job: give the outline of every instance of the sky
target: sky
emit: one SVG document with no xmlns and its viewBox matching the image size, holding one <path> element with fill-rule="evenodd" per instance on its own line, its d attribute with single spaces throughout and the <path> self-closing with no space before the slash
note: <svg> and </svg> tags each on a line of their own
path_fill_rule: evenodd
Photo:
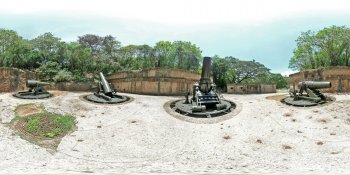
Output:
<svg viewBox="0 0 350 175">
<path fill-rule="evenodd" d="M 122 0 L 0 0 L 0 28 L 16 30 L 20 35 L 27 39 L 32 39 L 46 32 L 50 32 L 65 41 L 76 41 L 77 37 L 85 34 L 112 35 L 121 42 L 123 46 L 130 44 L 147 44 L 153 47 L 156 42 L 163 40 L 174 41 L 189 41 L 201 48 L 203 56 L 211 56 L 218 55 L 222 57 L 231 56 L 245 60 L 255 60 L 270 68 L 272 72 L 287 75 L 294 72 L 288 68 L 289 60 L 292 56 L 296 45 L 295 41 L 300 34 L 308 30 L 317 31 L 332 25 L 346 26 L 350 28 L 350 3 L 346 0 Z"/>
</svg>

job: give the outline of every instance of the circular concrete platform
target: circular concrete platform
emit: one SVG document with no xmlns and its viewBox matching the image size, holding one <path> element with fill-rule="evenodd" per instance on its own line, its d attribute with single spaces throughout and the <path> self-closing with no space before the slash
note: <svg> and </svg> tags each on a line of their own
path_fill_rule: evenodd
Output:
<svg viewBox="0 0 350 175">
<path fill-rule="evenodd" d="M 192 112 L 192 104 L 184 104 L 185 100 L 183 99 L 181 100 L 175 100 L 167 102 L 164 106 L 165 110 L 172 116 L 181 120 L 193 123 L 199 123 L 206 124 L 215 123 L 230 119 L 231 118 L 236 115 L 241 111 L 242 107 L 238 104 L 228 100 L 221 100 L 222 104 L 226 104 L 226 108 L 220 110 L 216 110 L 211 108 L 208 108 L 206 112 L 195 112 L 197 113 Z"/>
<path fill-rule="evenodd" d="M 46 93 L 41 93 L 36 95 L 32 94 L 19 93 L 13 94 L 14 97 L 24 99 L 41 99 L 48 98 L 52 96 L 53 95 L 48 92 L 44 92 Z"/>
<path fill-rule="evenodd" d="M 307 100 L 299 99 L 301 100 L 294 100 L 294 98 L 292 97 L 286 97 L 281 100 L 282 103 L 292 106 L 301 107 L 308 107 L 320 105 L 326 105 L 335 101 L 335 98 L 333 97 L 327 97 L 327 100 L 323 101 L 325 100 L 319 102 L 315 102 Z"/>
<path fill-rule="evenodd" d="M 103 98 L 101 98 L 97 96 L 94 94 L 89 94 L 91 95 L 86 95 L 82 98 L 84 99 L 94 103 L 107 104 L 117 104 L 126 102 L 130 100 L 130 98 L 126 96 L 121 96 L 117 95 L 109 101 Z"/>
</svg>

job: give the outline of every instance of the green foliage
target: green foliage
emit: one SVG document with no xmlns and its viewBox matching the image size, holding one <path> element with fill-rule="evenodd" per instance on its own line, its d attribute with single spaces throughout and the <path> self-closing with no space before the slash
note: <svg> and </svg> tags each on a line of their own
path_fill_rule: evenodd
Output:
<svg viewBox="0 0 350 175">
<path fill-rule="evenodd" d="M 217 56 L 214 56 L 213 59 L 212 74 L 213 72 L 213 80 L 218 87 L 223 89 L 227 89 L 226 88 L 227 83 L 248 83 L 254 81 L 256 78 L 266 76 L 270 74 L 269 69 L 267 68 L 262 64 L 254 60 L 250 61 L 239 60 L 239 59 L 232 57 L 221 58 Z"/>
<path fill-rule="evenodd" d="M 183 41 L 160 41 L 156 43 L 154 47 L 147 45 L 129 45 L 121 47 L 121 43 L 114 37 L 110 35 L 105 36 L 101 36 L 90 34 L 79 36 L 77 41 L 68 43 L 63 41 L 49 32 L 41 35 L 29 41 L 23 39 L 14 31 L 10 30 L 0 29 L 0 66 L 17 67 L 24 69 L 35 70 L 38 74 L 40 79 L 49 80 L 53 80 L 57 82 L 64 81 L 81 81 L 92 80 L 99 71 L 108 74 L 118 71 L 129 70 L 138 70 L 158 67 L 182 69 L 197 72 L 201 72 L 201 67 L 202 57 L 200 48 L 191 42 Z M 219 56 L 214 56 L 212 71 L 214 81 L 219 88 L 225 89 L 227 83 L 244 83 L 252 81 L 256 81 L 257 77 L 262 77 L 270 75 L 268 68 L 258 62 L 241 60 L 233 57 L 220 58 Z M 301 56 L 298 56 L 291 61 L 293 67 L 298 67 L 302 61 L 300 61 Z M 309 41 L 312 33 L 306 33 L 300 41 Z M 304 50 L 310 49 L 306 44 Z M 324 57 L 318 56 L 319 60 Z M 317 37 L 321 39 L 323 35 Z M 300 51 L 300 55 L 304 53 Z"/>
<path fill-rule="evenodd" d="M 300 70 L 315 69 L 323 67 L 334 66 L 349 66 L 350 54 L 350 29 L 344 26 L 330 26 L 332 27 L 325 28 L 321 30 L 316 33 L 311 31 L 304 32 L 296 39 L 297 46 L 293 53 L 294 55 L 289 62 L 289 68 L 296 70 Z"/>
<path fill-rule="evenodd" d="M 64 70 L 57 71 L 59 72 L 54 76 L 53 80 L 56 82 L 64 82 L 71 81 L 73 78 L 72 73 L 64 69 Z"/>
<path fill-rule="evenodd" d="M 73 117 L 69 115 L 62 115 L 51 113 L 46 112 L 42 112 L 42 113 L 33 114 L 33 115 L 27 117 L 26 120 L 25 129 L 32 134 L 37 136 L 44 137 L 52 138 L 59 135 L 64 134 L 71 130 L 75 125 L 74 117 Z"/>
<path fill-rule="evenodd" d="M 59 63 L 51 61 L 49 61 L 44 64 L 41 65 L 36 71 L 41 79 L 48 80 L 53 80 L 53 78 L 61 69 L 61 65 L 60 67 Z"/>
<path fill-rule="evenodd" d="M 276 84 L 276 88 L 279 89 L 288 88 L 288 77 L 285 77 L 278 73 L 268 73 L 268 74 L 256 77 L 256 78 L 246 81 L 246 83 L 261 83 Z"/>
</svg>

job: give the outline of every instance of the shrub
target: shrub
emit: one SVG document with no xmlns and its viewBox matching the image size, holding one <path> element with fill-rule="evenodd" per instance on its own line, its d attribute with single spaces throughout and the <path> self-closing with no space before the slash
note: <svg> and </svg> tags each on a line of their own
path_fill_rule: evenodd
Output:
<svg viewBox="0 0 350 175">
<path fill-rule="evenodd" d="M 54 81 L 59 82 L 65 82 L 70 81 L 74 78 L 73 77 L 72 73 L 66 70 L 61 70 L 54 76 L 53 80 L 54 78 Z"/>
</svg>

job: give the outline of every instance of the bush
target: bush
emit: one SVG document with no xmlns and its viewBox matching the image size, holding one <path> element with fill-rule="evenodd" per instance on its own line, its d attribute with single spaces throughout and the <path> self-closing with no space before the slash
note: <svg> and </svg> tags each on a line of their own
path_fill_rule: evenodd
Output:
<svg viewBox="0 0 350 175">
<path fill-rule="evenodd" d="M 74 78 L 73 77 L 72 73 L 66 70 L 61 70 L 53 77 L 55 78 L 53 78 L 55 82 L 65 82 L 70 81 Z"/>
<path fill-rule="evenodd" d="M 37 68 L 36 72 L 37 72 L 40 78 L 41 79 L 48 80 L 52 80 L 55 75 L 60 71 L 61 67 L 57 62 L 49 61 L 47 63 L 43 64 L 38 68 Z"/>
</svg>

